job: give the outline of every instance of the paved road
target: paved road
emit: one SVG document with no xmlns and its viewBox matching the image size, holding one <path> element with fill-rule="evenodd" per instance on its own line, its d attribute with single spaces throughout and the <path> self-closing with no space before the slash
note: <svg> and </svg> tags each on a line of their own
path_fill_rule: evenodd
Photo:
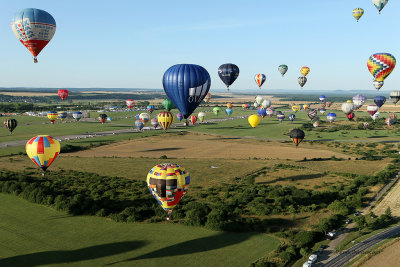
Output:
<svg viewBox="0 0 400 267">
<path fill-rule="evenodd" d="M 400 224 L 395 226 L 387 229 L 363 241 L 344 251 L 339 254 L 322 266 L 331 267 L 342 266 L 349 262 L 353 258 L 365 252 L 365 251 L 386 239 L 394 236 L 400 234 Z"/>
</svg>

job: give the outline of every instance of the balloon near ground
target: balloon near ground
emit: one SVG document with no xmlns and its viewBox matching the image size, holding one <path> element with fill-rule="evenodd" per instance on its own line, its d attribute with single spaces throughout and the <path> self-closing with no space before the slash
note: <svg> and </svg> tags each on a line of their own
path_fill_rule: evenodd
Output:
<svg viewBox="0 0 400 267">
<path fill-rule="evenodd" d="M 154 111 L 155 107 L 154 105 L 148 105 L 146 109 L 151 115 L 153 111 Z"/>
<path fill-rule="evenodd" d="M 291 122 L 293 122 L 296 117 L 295 114 L 290 114 L 288 117 Z"/>
<path fill-rule="evenodd" d="M 158 118 L 152 118 L 151 121 L 151 125 L 156 129 L 159 125 Z"/>
<path fill-rule="evenodd" d="M 68 96 L 69 95 L 69 91 L 65 89 L 60 89 L 59 91 L 58 89 L 58 94 L 60 98 L 64 101 Z"/>
<path fill-rule="evenodd" d="M 368 105 L 367 108 L 367 112 L 371 115 L 369 116 L 374 116 L 374 115 L 378 110 L 380 108 L 376 105 Z"/>
<path fill-rule="evenodd" d="M 108 116 L 105 114 L 100 114 L 98 118 L 101 123 L 104 124 L 107 120 Z"/>
<path fill-rule="evenodd" d="M 50 136 L 46 135 L 39 135 L 30 139 L 26 144 L 26 152 L 29 158 L 39 167 L 45 172 L 47 169 L 54 161 L 60 153 L 60 144 L 57 140 Z"/>
<path fill-rule="evenodd" d="M 198 116 L 199 121 L 202 122 L 203 122 L 206 115 L 206 113 L 204 112 L 199 112 L 197 118 Z"/>
<path fill-rule="evenodd" d="M 211 96 L 210 92 L 209 94 L 208 92 L 205 98 L 204 97 L 204 102 L 208 103 L 209 101 L 210 103 Z"/>
<path fill-rule="evenodd" d="M 178 120 L 180 121 L 184 118 L 183 117 L 182 113 L 179 113 L 176 115 Z"/>
<path fill-rule="evenodd" d="M 253 126 L 253 128 L 257 127 L 261 120 L 259 116 L 255 115 L 251 115 L 250 117 L 249 115 L 248 121 L 252 128 Z"/>
<path fill-rule="evenodd" d="M 218 116 L 222 111 L 223 110 L 219 107 L 214 107 L 213 109 L 213 113 Z"/>
<path fill-rule="evenodd" d="M 260 90 L 261 88 L 261 87 L 264 83 L 266 80 L 266 76 L 263 74 L 256 74 L 254 80 L 255 78 L 255 81 L 259 87 Z"/>
<path fill-rule="evenodd" d="M 363 16 L 364 12 L 365 11 L 361 8 L 357 8 L 353 10 L 352 13 L 353 17 L 356 19 L 357 23 L 362 16 Z"/>
<path fill-rule="evenodd" d="M 188 64 L 179 64 L 171 67 L 164 73 L 163 80 L 163 84 L 164 90 L 168 97 L 183 115 L 186 120 L 189 117 L 203 100 L 209 91 L 211 84 L 211 79 L 209 74 L 206 69 L 198 65 Z"/>
<path fill-rule="evenodd" d="M 327 116 L 327 120 L 331 123 L 332 123 L 336 120 L 336 116 L 337 117 L 335 113 L 328 113 Z"/>
<path fill-rule="evenodd" d="M 161 206 L 167 213 L 167 219 L 168 221 L 174 208 L 180 201 L 187 192 L 190 182 L 190 175 L 188 171 L 182 166 L 176 164 L 170 163 L 163 163 L 155 166 L 150 170 L 147 176 L 147 185 L 150 192 L 157 201 Z"/>
<path fill-rule="evenodd" d="M 198 118 L 196 117 L 198 116 L 192 115 L 191 115 L 189 120 L 191 120 L 189 121 L 193 124 L 191 125 L 195 125 L 195 123 L 196 123 Z"/>
<path fill-rule="evenodd" d="M 142 130 L 144 126 L 143 122 L 139 121 L 141 120 L 136 120 L 138 121 L 135 121 L 135 126 L 138 130 Z"/>
<path fill-rule="evenodd" d="M 16 119 L 7 119 L 4 121 L 4 125 L 10 132 L 11 134 L 15 128 L 16 128 L 18 124 Z"/>
<path fill-rule="evenodd" d="M 150 119 L 150 115 L 147 113 L 142 113 L 139 115 L 139 119 L 145 126 L 146 124 Z"/>
<path fill-rule="evenodd" d="M 160 112 L 157 117 L 158 121 L 158 122 L 164 130 L 165 132 L 173 124 L 174 120 L 174 116 L 171 112 L 167 111 L 162 111 L 164 112 Z"/>
<path fill-rule="evenodd" d="M 20 9 L 22 10 L 17 11 L 12 20 L 11 25 L 13 31 L 16 36 L 25 47 L 30 51 L 34 58 L 34 62 L 37 63 L 37 57 L 42 50 L 50 41 L 53 37 L 55 33 L 56 29 L 56 23 L 53 17 L 47 12 L 43 10 L 32 8 Z"/>
<path fill-rule="evenodd" d="M 305 137 L 305 133 L 302 130 L 298 129 L 293 129 L 290 133 L 289 135 L 293 143 L 296 144 L 296 147 L 302 142 Z"/>
<path fill-rule="evenodd" d="M 129 109 L 133 109 L 131 108 L 133 107 L 135 103 L 134 100 L 130 99 L 128 99 L 127 101 L 126 99 L 126 104 Z"/>
<path fill-rule="evenodd" d="M 74 115 L 72 115 L 75 120 L 78 121 L 82 118 L 82 112 L 78 111 L 77 111 L 72 114 Z"/>
<path fill-rule="evenodd" d="M 358 94 L 353 97 L 353 103 L 355 107 L 355 109 L 360 109 L 358 108 L 362 107 L 366 100 L 366 97 L 364 95 Z"/>
<path fill-rule="evenodd" d="M 47 116 L 51 123 L 54 124 L 55 121 L 58 117 L 58 113 L 55 111 L 51 111 L 47 113 Z"/>
<path fill-rule="evenodd" d="M 261 118 L 264 118 L 267 114 L 267 110 L 264 108 L 260 106 L 258 109 L 258 113 Z"/>
<path fill-rule="evenodd" d="M 238 77 L 240 72 L 238 66 L 234 64 L 230 63 L 229 63 L 221 65 L 218 69 L 218 74 L 220 78 L 227 87 L 228 92 L 229 90 L 229 86 L 231 86 Z"/>
<path fill-rule="evenodd" d="M 232 108 L 229 108 L 225 109 L 226 114 L 229 116 L 231 116 L 233 112 L 233 109 Z"/>
<path fill-rule="evenodd" d="M 166 109 L 167 111 L 171 111 L 171 109 L 175 108 L 175 107 L 171 100 L 170 99 L 167 99 L 163 100 L 162 104 L 165 110 Z"/>
<path fill-rule="evenodd" d="M 67 115 L 67 112 L 63 111 L 59 111 L 61 112 L 58 112 L 58 119 L 61 119 L 59 120 L 64 121 L 67 117 L 68 113 Z"/>
</svg>

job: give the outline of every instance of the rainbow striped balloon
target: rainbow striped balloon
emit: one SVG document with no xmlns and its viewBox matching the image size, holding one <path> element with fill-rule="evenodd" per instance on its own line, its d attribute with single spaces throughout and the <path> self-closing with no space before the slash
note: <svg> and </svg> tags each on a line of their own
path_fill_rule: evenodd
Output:
<svg viewBox="0 0 400 267">
<path fill-rule="evenodd" d="M 390 74 L 394 69 L 396 64 L 396 60 L 394 56 L 388 53 L 378 53 L 371 56 L 370 56 L 367 62 L 367 65 L 370 72 L 373 76 L 375 81 L 381 82 L 385 80 Z"/>
<path fill-rule="evenodd" d="M 30 139 L 26 144 L 26 152 L 30 159 L 39 167 L 44 171 L 51 165 L 60 153 L 60 143 L 52 137 L 47 135 L 39 135 Z"/>
</svg>

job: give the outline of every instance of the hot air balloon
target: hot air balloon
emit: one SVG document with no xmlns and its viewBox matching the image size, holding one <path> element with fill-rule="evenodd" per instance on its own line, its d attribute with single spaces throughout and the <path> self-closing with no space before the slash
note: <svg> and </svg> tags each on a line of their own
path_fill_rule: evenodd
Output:
<svg viewBox="0 0 400 267">
<path fill-rule="evenodd" d="M 348 114 L 346 114 L 346 115 L 349 121 L 351 121 L 355 116 L 356 115 L 352 112 Z"/>
<path fill-rule="evenodd" d="M 297 112 L 299 110 L 299 106 L 295 105 L 294 105 L 291 107 L 292 111 Z"/>
<path fill-rule="evenodd" d="M 151 125 L 155 128 L 157 128 L 159 125 L 158 119 L 156 118 L 152 118 L 151 121 Z"/>
<path fill-rule="evenodd" d="M 58 94 L 60 98 L 64 101 L 68 96 L 69 94 L 68 90 L 64 89 L 60 89 L 59 91 L 58 89 Z"/>
<path fill-rule="evenodd" d="M 180 121 L 184 118 L 183 117 L 182 113 L 179 113 L 176 115 L 178 120 Z"/>
<path fill-rule="evenodd" d="M 298 106 L 302 106 L 303 109 L 306 110 L 309 108 L 309 105 L 305 104 L 301 105 Z"/>
<path fill-rule="evenodd" d="M 129 109 L 133 109 L 131 108 L 133 107 L 135 103 L 134 100 L 130 99 L 128 99 L 127 101 L 126 99 L 126 104 Z"/>
<path fill-rule="evenodd" d="M 388 2 L 388 0 L 372 0 L 373 3 L 378 10 L 378 11 L 380 15 L 381 11 L 385 6 Z"/>
<path fill-rule="evenodd" d="M 18 124 L 16 119 L 7 119 L 4 121 L 4 125 L 10 132 L 11 134 L 13 131 L 17 126 L 17 124 Z"/>
<path fill-rule="evenodd" d="M 288 117 L 291 122 L 293 122 L 296 117 L 295 114 L 290 114 Z"/>
<path fill-rule="evenodd" d="M 264 118 L 267 114 L 267 110 L 261 106 L 258 108 L 258 113 L 261 118 Z"/>
<path fill-rule="evenodd" d="M 98 118 L 101 123 L 104 124 L 106 121 L 108 116 L 105 114 L 100 114 Z"/>
<path fill-rule="evenodd" d="M 199 112 L 197 118 L 198 116 L 199 121 L 202 122 L 203 122 L 206 115 L 206 113 L 204 112 Z"/>
<path fill-rule="evenodd" d="M 163 100 L 162 104 L 165 110 L 166 109 L 168 111 L 169 111 L 174 108 L 175 108 L 175 107 L 171 100 L 170 99 L 167 99 Z"/>
<path fill-rule="evenodd" d="M 58 117 L 58 113 L 55 111 L 51 111 L 47 113 L 47 116 L 49 120 L 50 120 L 53 125 L 55 121 Z"/>
<path fill-rule="evenodd" d="M 395 67 L 396 63 L 396 60 L 394 56 L 388 53 L 378 53 L 371 56 L 370 56 L 367 62 L 367 66 L 375 81 L 380 82 L 382 82 L 388 77 Z"/>
<path fill-rule="evenodd" d="M 332 103 L 333 102 L 328 101 L 327 103 L 326 101 L 326 105 L 327 107 L 331 107 Z"/>
<path fill-rule="evenodd" d="M 275 110 L 271 107 L 270 107 L 266 109 L 266 116 L 267 114 L 270 118 L 271 117 L 275 114 Z"/>
<path fill-rule="evenodd" d="M 353 97 L 353 103 L 355 107 L 355 109 L 360 109 L 358 108 L 362 107 L 366 100 L 366 97 L 364 95 L 358 94 Z"/>
<path fill-rule="evenodd" d="M 30 139 L 26 144 L 26 152 L 29 158 L 39 167 L 43 170 L 43 174 L 47 169 L 54 161 L 60 153 L 60 144 L 57 140 L 50 136 L 46 135 L 39 135 Z"/>
<path fill-rule="evenodd" d="M 378 111 L 379 107 L 376 105 L 368 105 L 367 107 L 367 111 L 370 115 L 371 117 L 375 115 L 374 114 Z"/>
<path fill-rule="evenodd" d="M 304 76 L 302 77 L 306 77 L 310 71 L 310 68 L 305 66 L 303 66 L 302 68 L 301 66 L 300 73 Z"/>
<path fill-rule="evenodd" d="M 324 108 L 320 108 L 319 110 L 322 115 L 326 113 L 326 109 Z"/>
<path fill-rule="evenodd" d="M 181 199 L 187 192 L 190 182 L 190 175 L 183 166 L 180 166 L 176 164 L 168 163 L 163 163 L 155 166 L 150 170 L 147 176 L 147 184 L 150 192 L 161 206 L 167 213 L 167 220 L 169 220 L 174 207 L 179 203 Z"/>
<path fill-rule="evenodd" d="M 317 121 L 313 122 L 313 127 L 315 128 L 319 126 L 320 122 L 319 120 L 315 120 Z"/>
<path fill-rule="evenodd" d="M 387 118 L 386 117 L 385 122 L 390 128 L 395 122 L 395 120 L 391 118 Z"/>
<path fill-rule="evenodd" d="M 290 133 L 290 137 L 293 143 L 296 144 L 296 147 L 302 142 L 305 137 L 305 133 L 302 130 L 298 129 L 293 129 Z"/>
<path fill-rule="evenodd" d="M 375 80 L 374 79 L 373 84 L 377 91 L 378 90 L 384 85 L 384 82 L 383 81 L 379 81 Z"/>
<path fill-rule="evenodd" d="M 189 117 L 206 96 L 210 88 L 211 80 L 209 73 L 201 66 L 190 64 L 179 64 L 171 67 L 164 73 L 163 80 L 163 86 L 166 94 L 183 115 L 186 120 Z"/>
<path fill-rule="evenodd" d="M 257 127 L 261 120 L 259 117 L 259 116 L 256 115 L 252 115 L 248 117 L 248 121 L 250 125 L 254 128 Z"/>
<path fill-rule="evenodd" d="M 13 31 L 16 36 L 25 47 L 30 51 L 34 58 L 34 63 L 37 63 L 37 57 L 42 50 L 50 41 L 53 37 L 55 33 L 56 29 L 56 23 L 53 17 L 47 12 L 43 10 L 32 8 L 27 8 L 17 11 L 12 20 L 11 25 Z"/>
<path fill-rule="evenodd" d="M 209 93 L 208 92 L 205 98 L 204 97 L 204 102 L 208 103 L 209 102 L 211 98 L 211 94 Z"/>
<path fill-rule="evenodd" d="M 163 111 L 158 114 L 158 121 L 161 126 L 164 130 L 165 131 L 172 125 L 174 121 L 174 117 L 172 113 L 168 111 Z"/>
<path fill-rule="evenodd" d="M 327 116 L 327 120 L 331 123 L 333 123 L 336 119 L 336 114 L 334 113 L 328 113 Z"/>
<path fill-rule="evenodd" d="M 147 113 L 142 113 L 139 115 L 139 119 L 145 126 L 146 124 L 150 119 L 150 115 Z"/>
<path fill-rule="evenodd" d="M 363 125 L 366 130 L 369 126 L 369 123 L 368 122 L 364 122 Z"/>
<path fill-rule="evenodd" d="M 196 123 L 198 118 L 196 117 L 198 116 L 192 115 L 190 117 L 190 123 L 191 121 L 192 125 L 196 125 L 194 124 Z"/>
<path fill-rule="evenodd" d="M 140 117 L 139 119 L 140 115 L 141 114 L 136 114 L 135 116 L 136 120 L 140 120 Z"/>
<path fill-rule="evenodd" d="M 232 108 L 233 106 L 231 102 L 227 102 L 226 106 L 228 107 L 226 108 Z"/>
<path fill-rule="evenodd" d="M 214 107 L 213 109 L 213 113 L 218 116 L 219 112 L 220 114 L 222 110 L 220 107 Z"/>
<path fill-rule="evenodd" d="M 378 118 L 380 117 L 380 112 L 378 111 L 373 115 L 371 117 L 374 121 Z"/>
<path fill-rule="evenodd" d="M 386 101 L 386 97 L 384 96 L 377 96 L 374 98 L 374 102 L 380 109 L 383 106 Z"/>
<path fill-rule="evenodd" d="M 264 100 L 264 98 L 262 96 L 258 95 L 255 97 L 255 104 L 259 105 L 257 106 L 261 105 Z"/>
<path fill-rule="evenodd" d="M 390 94 L 390 99 L 394 104 L 398 104 L 397 103 L 400 99 L 400 91 L 392 91 Z"/>
<path fill-rule="evenodd" d="M 82 116 L 82 112 L 78 111 L 72 113 L 74 114 L 72 115 L 75 120 L 78 121 L 80 120 Z"/>
<path fill-rule="evenodd" d="M 284 76 L 288 69 L 288 66 L 286 65 L 281 65 L 278 67 L 278 71 L 281 73 L 282 77 Z"/>
<path fill-rule="evenodd" d="M 231 116 L 233 112 L 233 109 L 232 108 L 229 108 L 225 109 L 226 114 L 229 116 Z"/>
<path fill-rule="evenodd" d="M 61 119 L 59 120 L 64 121 L 67 117 L 67 112 L 61 111 L 59 112 L 58 113 L 58 119 Z"/>
<path fill-rule="evenodd" d="M 135 126 L 138 130 L 142 130 L 144 126 L 143 122 L 139 121 L 141 120 L 136 120 L 138 121 L 135 121 Z"/>
<path fill-rule="evenodd" d="M 298 78 L 298 82 L 301 87 L 302 87 L 306 84 L 307 80 L 307 78 L 303 76 L 302 76 Z"/>
<path fill-rule="evenodd" d="M 364 12 L 365 11 L 361 8 L 357 8 L 352 11 L 353 16 L 357 21 L 357 23 L 359 19 L 363 16 Z"/>
<path fill-rule="evenodd" d="M 237 65 L 230 63 L 229 63 L 221 65 L 218 69 L 218 74 L 220 78 L 224 83 L 227 87 L 228 92 L 229 90 L 229 86 L 232 85 L 239 75 L 239 69 Z"/>
<path fill-rule="evenodd" d="M 261 87 L 266 80 L 266 76 L 263 74 L 256 74 L 255 77 L 255 81 L 259 87 L 260 90 L 261 88 Z"/>
<path fill-rule="evenodd" d="M 322 102 L 324 102 L 326 98 L 326 96 L 324 95 L 320 95 L 319 100 Z"/>
<path fill-rule="evenodd" d="M 394 120 L 398 119 L 397 118 L 396 114 L 395 113 L 391 113 L 390 115 L 390 119 L 391 118 Z"/>
<path fill-rule="evenodd" d="M 315 109 L 309 109 L 307 112 L 308 117 L 312 120 L 317 116 L 317 110 Z"/>
<path fill-rule="evenodd" d="M 155 107 L 154 105 L 148 105 L 146 109 L 151 115 L 153 111 L 154 111 Z"/>
<path fill-rule="evenodd" d="M 278 119 L 281 124 L 282 122 L 285 118 L 285 115 L 283 114 L 277 114 L 277 119 Z"/>
<path fill-rule="evenodd" d="M 112 121 L 112 117 L 107 117 L 107 121 Z"/>
<path fill-rule="evenodd" d="M 342 110 L 346 115 L 352 113 L 354 109 L 354 107 L 353 103 L 351 103 L 345 102 L 347 103 L 343 103 L 341 108 Z"/>
</svg>

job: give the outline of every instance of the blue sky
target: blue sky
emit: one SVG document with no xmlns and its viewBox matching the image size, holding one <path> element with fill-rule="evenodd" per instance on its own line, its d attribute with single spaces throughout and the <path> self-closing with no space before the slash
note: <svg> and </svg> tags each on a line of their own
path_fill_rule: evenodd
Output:
<svg viewBox="0 0 400 267">
<path fill-rule="evenodd" d="M 217 74 L 218 66 L 224 63 L 236 63 L 241 71 L 238 79 L 230 88 L 235 91 L 258 88 L 253 78 L 256 73 L 264 73 L 268 78 L 262 90 L 264 94 L 273 89 L 301 89 L 297 83 L 300 67 L 305 65 L 311 68 L 305 90 L 335 90 L 374 89 L 371 76 L 366 66 L 366 61 L 371 54 L 378 52 L 388 52 L 400 59 L 400 22 L 399 18 L 400 2 L 391 0 L 379 15 L 371 0 L 288 0 L 284 1 L 272 0 L 251 1 L 229 0 L 204 0 L 200 1 L 182 0 L 125 1 L 119 0 L 110 1 L 41 0 L 0 0 L 0 29 L 2 53 L 0 67 L 0 87 L 54 87 L 61 88 L 84 87 L 137 88 L 162 88 L 162 75 L 169 66 L 180 63 L 189 63 L 201 65 L 209 71 L 212 79 L 211 88 L 225 88 Z M 57 30 L 53 39 L 38 57 L 39 63 L 34 65 L 31 55 L 12 33 L 10 21 L 17 9 L 32 7 L 43 9 L 52 14 L 57 23 Z M 400 69 L 399 65 L 386 80 L 382 91 L 400 90 Z M 362 7 L 366 12 L 357 24 L 352 15 L 352 9 Z M 283 79 L 277 69 L 280 64 L 287 64 L 290 68 Z"/>
</svg>

